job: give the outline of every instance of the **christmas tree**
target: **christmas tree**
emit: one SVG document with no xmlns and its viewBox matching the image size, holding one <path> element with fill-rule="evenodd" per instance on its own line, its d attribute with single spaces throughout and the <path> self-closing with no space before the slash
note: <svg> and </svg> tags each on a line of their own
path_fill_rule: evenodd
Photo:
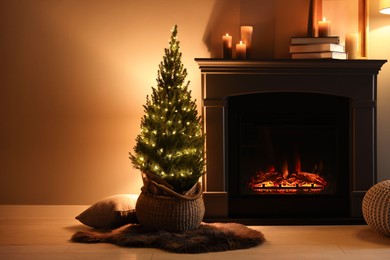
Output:
<svg viewBox="0 0 390 260">
<path fill-rule="evenodd" d="M 188 89 L 189 81 L 186 82 L 187 71 L 183 66 L 181 59 L 182 55 L 177 38 L 177 28 L 176 24 L 172 30 L 169 47 L 165 49 L 165 54 L 162 61 L 159 66 L 157 81 L 157 88 L 152 87 L 152 92 L 151 97 L 146 96 L 146 105 L 144 105 L 144 115 L 141 120 L 141 132 L 136 138 L 136 144 L 134 148 L 135 155 L 130 153 L 130 158 L 134 167 L 140 169 L 141 171 L 151 173 L 161 178 L 171 185 L 176 192 L 182 193 L 190 188 L 199 181 L 199 177 L 204 173 L 204 136 L 202 129 L 201 117 L 198 116 L 196 103 L 191 97 L 191 91 Z"/>
</svg>

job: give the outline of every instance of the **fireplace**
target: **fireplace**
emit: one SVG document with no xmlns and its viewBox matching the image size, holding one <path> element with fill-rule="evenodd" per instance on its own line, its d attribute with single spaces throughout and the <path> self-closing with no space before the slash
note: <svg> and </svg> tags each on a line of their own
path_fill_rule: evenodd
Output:
<svg viewBox="0 0 390 260">
<path fill-rule="evenodd" d="M 196 59 L 200 67 L 202 75 L 202 97 L 206 136 L 206 174 L 203 180 L 205 191 L 206 218 L 244 219 L 264 223 L 279 223 L 283 224 L 300 223 L 355 223 L 362 221 L 361 204 L 364 194 L 376 181 L 376 77 L 385 60 L 284 60 L 262 61 L 252 60 L 244 61 L 209 59 Z"/>
</svg>

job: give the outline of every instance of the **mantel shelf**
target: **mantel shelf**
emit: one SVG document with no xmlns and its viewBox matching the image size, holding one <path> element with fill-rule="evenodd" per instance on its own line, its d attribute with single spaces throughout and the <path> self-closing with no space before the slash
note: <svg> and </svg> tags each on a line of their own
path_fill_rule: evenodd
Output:
<svg viewBox="0 0 390 260">
<path fill-rule="evenodd" d="M 232 59 L 222 59 L 200 58 L 196 58 L 195 60 L 199 65 L 201 72 L 235 72 L 267 70 L 292 70 L 290 72 L 304 70 L 314 70 L 323 69 L 332 70 L 345 69 L 351 72 L 367 73 L 378 72 L 382 66 L 388 60 L 369 60 L 365 59 L 357 60 L 344 60 L 322 59 L 307 59 L 303 60 L 283 59 L 264 60 L 248 59 L 244 60 Z"/>
</svg>

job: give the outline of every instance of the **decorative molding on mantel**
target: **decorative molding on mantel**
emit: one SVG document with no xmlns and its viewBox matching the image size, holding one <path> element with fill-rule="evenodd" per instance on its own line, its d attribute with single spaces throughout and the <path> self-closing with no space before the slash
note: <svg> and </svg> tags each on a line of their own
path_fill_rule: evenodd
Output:
<svg viewBox="0 0 390 260">
<path fill-rule="evenodd" d="M 355 73 L 357 72 L 367 74 L 377 74 L 383 64 L 387 62 L 387 60 L 369 60 L 365 59 L 357 60 L 342 60 L 320 59 L 314 59 L 298 60 L 288 59 L 284 60 L 280 59 L 268 60 L 254 60 L 250 59 L 246 60 L 224 59 L 196 58 L 195 60 L 199 65 L 201 72 L 213 73 L 234 72 L 242 72 L 249 73 L 252 71 L 257 71 L 261 70 L 268 73 L 275 69 L 279 71 L 284 69 L 289 72 L 294 73 L 301 71 L 323 69 L 333 70 L 337 73 L 339 69 L 344 69 L 342 73 L 345 74 L 346 72 Z"/>
</svg>

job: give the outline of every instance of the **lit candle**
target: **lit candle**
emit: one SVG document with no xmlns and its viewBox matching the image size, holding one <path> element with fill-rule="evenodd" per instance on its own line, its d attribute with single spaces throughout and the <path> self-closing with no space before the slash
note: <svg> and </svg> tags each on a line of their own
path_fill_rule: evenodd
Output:
<svg viewBox="0 0 390 260">
<path fill-rule="evenodd" d="M 246 56 L 249 57 L 251 56 L 252 50 L 252 41 L 253 27 L 251 26 L 241 26 L 240 29 L 241 36 L 241 40 L 245 45 L 246 43 Z"/>
<path fill-rule="evenodd" d="M 331 22 L 326 20 L 326 19 L 324 16 L 323 20 L 318 22 L 318 33 L 319 37 L 325 37 L 330 36 L 331 24 Z"/>
<path fill-rule="evenodd" d="M 224 35 L 223 35 L 222 39 L 223 43 L 223 58 L 232 58 L 232 36 L 231 36 L 228 34 Z"/>
<path fill-rule="evenodd" d="M 351 34 L 347 34 L 345 40 L 345 48 L 348 55 L 348 59 L 354 59 L 359 58 L 360 54 L 359 56 L 358 39 L 358 34 L 356 33 L 349 33 Z"/>
<path fill-rule="evenodd" d="M 240 43 L 236 44 L 236 58 L 239 59 L 245 59 L 246 57 L 246 44 L 244 44 L 241 40 Z"/>
</svg>

